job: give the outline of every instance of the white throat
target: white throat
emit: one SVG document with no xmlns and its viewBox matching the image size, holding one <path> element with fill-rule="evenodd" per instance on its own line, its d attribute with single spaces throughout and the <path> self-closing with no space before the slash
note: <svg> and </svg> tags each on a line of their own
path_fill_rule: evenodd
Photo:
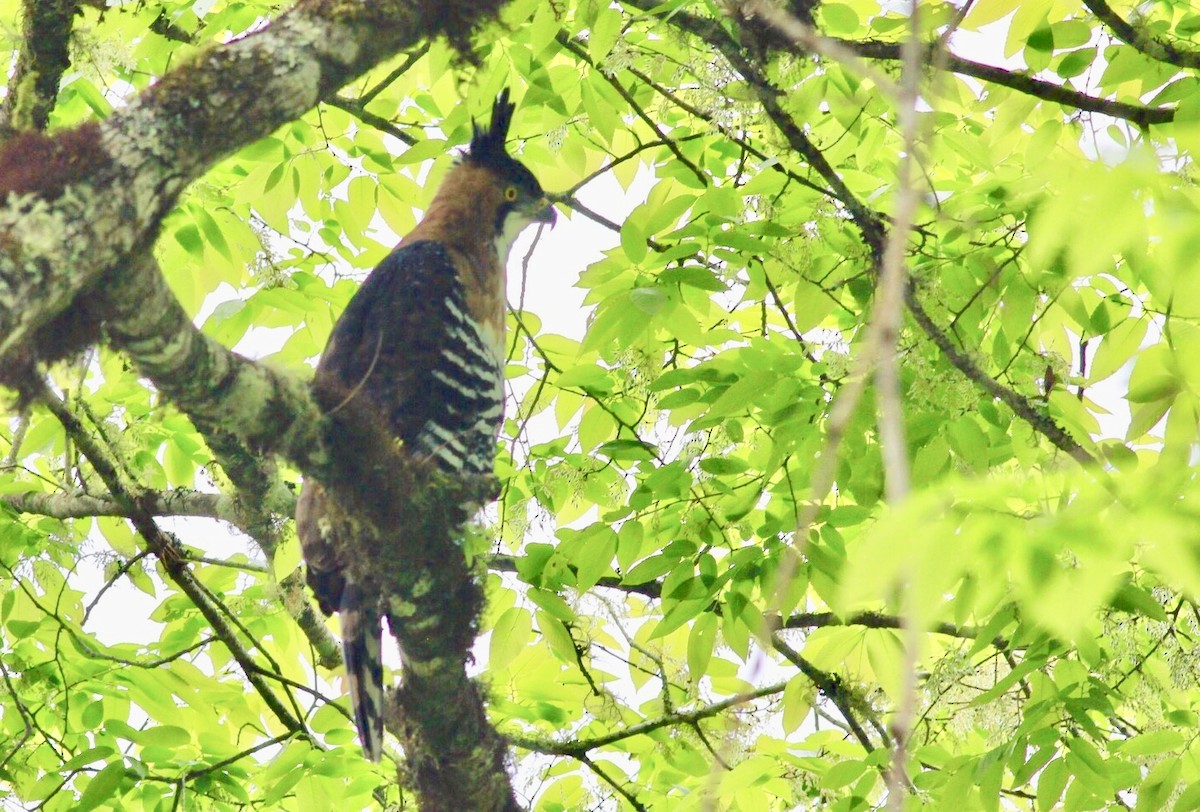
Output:
<svg viewBox="0 0 1200 812">
<path fill-rule="evenodd" d="M 507 262 L 511 248 L 519 234 L 534 221 L 527 216 L 517 211 L 510 211 L 506 216 L 499 234 L 495 237 L 493 242 L 502 265 Z"/>
</svg>

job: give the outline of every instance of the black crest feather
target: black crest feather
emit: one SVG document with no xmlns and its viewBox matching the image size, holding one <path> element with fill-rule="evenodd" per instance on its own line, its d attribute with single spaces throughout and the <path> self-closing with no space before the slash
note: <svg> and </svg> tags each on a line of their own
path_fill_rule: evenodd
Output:
<svg viewBox="0 0 1200 812">
<path fill-rule="evenodd" d="M 493 106 L 490 126 L 484 130 L 477 122 L 473 122 L 473 135 L 468 151 L 468 159 L 485 164 L 493 164 L 511 160 L 507 153 L 505 144 L 515 105 L 509 99 L 509 89 L 505 88 L 499 94 Z"/>
</svg>

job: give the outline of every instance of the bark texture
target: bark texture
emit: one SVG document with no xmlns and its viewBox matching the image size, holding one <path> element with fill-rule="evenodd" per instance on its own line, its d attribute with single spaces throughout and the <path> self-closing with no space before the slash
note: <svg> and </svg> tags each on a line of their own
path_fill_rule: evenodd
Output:
<svg viewBox="0 0 1200 812">
<path fill-rule="evenodd" d="M 308 0 L 297 3 L 267 27 L 226 45 L 204 51 L 105 120 L 50 135 L 32 131 L 11 137 L 0 151 L 0 381 L 37 395 L 37 366 L 104 339 L 131 357 L 141 374 L 193 419 L 257 518 L 290 511 L 293 495 L 279 487 L 272 459 L 278 454 L 324 485 L 342 508 L 336 520 L 354 525 L 364 569 L 393 600 L 389 620 L 406 661 L 404 686 L 393 699 L 392 726 L 400 734 L 423 810 L 519 810 L 505 767 L 506 746 L 487 721 L 483 697 L 465 672 L 483 593 L 452 532 L 464 518 L 448 508 L 492 490 L 492 482 L 441 481 L 411 461 L 368 417 L 348 409 L 328 418 L 304 382 L 231 352 L 199 332 L 171 293 L 150 253 L 162 222 L 188 184 L 222 158 L 298 117 L 382 60 L 425 39 L 443 35 L 461 47 L 476 27 L 494 18 L 502 2 L 473 2 Z M 32 67 L 17 70 L 30 87 L 33 131 L 52 108 L 76 3 L 25 4 L 52 16 L 62 37 L 43 40 L 52 53 L 29 48 Z M 391 543 L 395 526 L 407 527 L 408 546 Z M 15 120 L 20 98 L 5 109 L 0 126 Z M 28 13 L 31 37 L 36 15 Z"/>
</svg>

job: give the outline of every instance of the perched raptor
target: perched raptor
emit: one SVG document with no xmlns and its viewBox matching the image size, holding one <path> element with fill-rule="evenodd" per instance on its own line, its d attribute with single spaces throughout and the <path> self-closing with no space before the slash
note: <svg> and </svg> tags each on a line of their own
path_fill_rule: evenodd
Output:
<svg viewBox="0 0 1200 812">
<path fill-rule="evenodd" d="M 535 222 L 554 223 L 555 213 L 533 173 L 507 153 L 505 142 L 514 109 L 506 89 L 496 99 L 489 128 L 476 126 L 467 152 L 446 176 L 422 220 L 369 275 L 336 324 L 317 368 L 315 385 L 361 399 L 411 455 L 427 458 L 443 472 L 476 475 L 490 474 L 503 410 L 505 267 L 511 245 L 522 229 Z M 324 613 L 340 612 L 346 668 L 355 721 L 366 757 L 376 761 L 381 757 L 383 704 L 380 615 L 377 602 L 362 594 L 340 562 L 337 540 L 329 538 L 328 498 L 320 486 L 310 481 L 304 487 L 297 509 L 297 528 L 308 566 L 308 581 Z"/>
</svg>

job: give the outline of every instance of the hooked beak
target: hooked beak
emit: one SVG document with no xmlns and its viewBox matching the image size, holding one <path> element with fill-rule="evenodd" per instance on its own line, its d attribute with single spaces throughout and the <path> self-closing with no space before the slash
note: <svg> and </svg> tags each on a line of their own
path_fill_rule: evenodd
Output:
<svg viewBox="0 0 1200 812">
<path fill-rule="evenodd" d="M 548 198 L 543 198 L 542 203 L 543 207 L 538 210 L 534 216 L 534 221 L 548 224 L 553 228 L 557 220 L 557 214 L 553 205 Z"/>
</svg>

